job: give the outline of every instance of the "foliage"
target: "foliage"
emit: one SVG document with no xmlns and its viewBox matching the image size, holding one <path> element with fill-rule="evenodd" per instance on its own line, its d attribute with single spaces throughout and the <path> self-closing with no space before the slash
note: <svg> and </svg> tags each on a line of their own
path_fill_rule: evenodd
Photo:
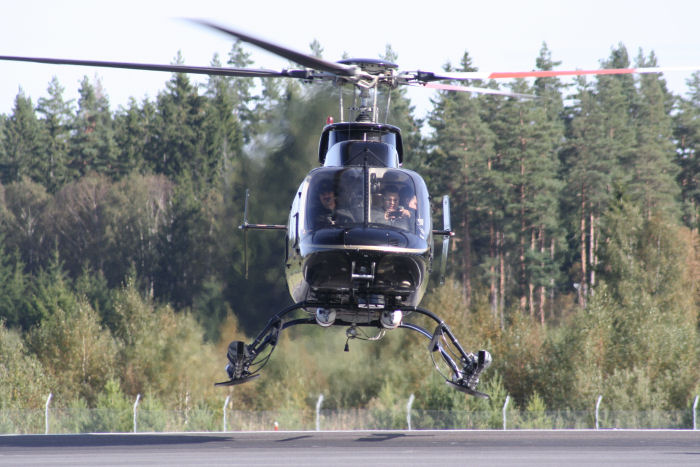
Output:
<svg viewBox="0 0 700 467">
<path fill-rule="evenodd" d="M 55 395 L 66 401 L 81 398 L 92 404 L 98 399 L 105 384 L 115 374 L 116 366 L 117 346 L 108 330 L 101 327 L 96 313 L 87 303 L 80 301 L 56 306 L 41 323 L 30 331 L 28 339 L 31 350 L 44 365 L 47 372 L 56 383 Z"/>
<path fill-rule="evenodd" d="M 697 147 L 700 142 L 700 74 L 694 74 L 686 98 L 670 95 L 661 76 L 601 76 L 593 80 L 578 79 L 570 90 L 554 77 L 510 84 L 510 90 L 540 96 L 532 101 L 443 91 L 436 95 L 423 132 L 403 89 L 381 95 L 396 104 L 387 118 L 403 130 L 406 167 L 419 169 L 434 196 L 450 194 L 454 231 L 449 278 L 425 297 L 423 305 L 442 316 L 466 350 L 490 349 L 494 366 L 483 376 L 482 389 L 492 394 L 491 402 L 473 399 L 451 389 L 430 369 L 432 362 L 423 336 L 399 329 L 376 342 L 349 341 L 350 353 L 341 352 L 347 337 L 336 329 L 295 329 L 286 333 L 259 381 L 230 390 L 236 411 L 276 409 L 286 426 L 312 426 L 315 400 L 324 393 L 324 410 L 365 409 L 373 426 L 400 428 L 405 424 L 404 402 L 414 393 L 416 426 L 501 428 L 504 397 L 511 396 L 507 417 L 517 427 L 591 426 L 566 419 L 574 413 L 587 413 L 602 393 L 607 426 L 624 425 L 624 410 L 646 410 L 648 426 L 660 421 L 659 411 L 685 410 L 700 389 L 699 196 Z M 249 279 L 245 279 L 243 239 L 236 227 L 242 219 L 245 188 L 251 188 L 250 221 L 284 224 L 292 194 L 316 160 L 318 131 L 337 104 L 333 89 L 279 81 L 213 77 L 201 88 L 185 75 L 174 73 L 154 100 L 135 101 L 113 113 L 101 83 L 83 79 L 78 102 L 65 101 L 61 84 L 54 79 L 37 105 L 20 91 L 11 113 L 0 118 L 0 407 L 40 409 L 50 391 L 58 408 L 78 415 L 61 423 L 64 430 L 131 429 L 130 408 L 137 394 L 142 394 L 142 429 L 218 429 L 217 415 L 226 392 L 210 384 L 222 378 L 227 342 L 257 331 L 273 312 L 289 303 L 281 265 L 285 239 L 273 231 L 251 236 L 248 243 Z M 601 64 L 617 69 L 631 63 L 626 48 L 620 43 Z M 237 68 L 252 65 L 251 57 L 236 42 L 226 61 Z M 544 43 L 534 66 L 545 71 L 559 66 Z M 467 52 L 451 70 L 477 70 Z M 639 52 L 637 66 L 656 66 L 656 55 Z M 20 428 L 27 431 L 40 417 L 31 415 Z M 397 60 L 389 45 L 382 58 Z M 0 428 L 11 425 L 3 414 Z"/>
<path fill-rule="evenodd" d="M 177 314 L 168 306 L 159 306 L 141 295 L 132 280 L 118 293 L 114 300 L 115 320 L 114 338 L 120 343 L 121 350 L 116 362 L 125 392 L 131 395 L 150 392 L 156 395 L 171 394 L 179 404 L 183 404 L 188 393 L 196 393 L 205 398 L 213 393 L 211 382 L 215 380 L 220 368 L 211 344 L 205 344 L 202 340 L 202 331 L 191 315 L 185 313 Z"/>
<path fill-rule="evenodd" d="M 25 319 L 28 304 L 25 295 L 27 287 L 27 278 L 23 271 L 23 265 L 17 257 L 17 254 L 13 257 L 6 252 L 2 242 L 0 242 L 0 318 L 5 326 L 16 327 L 28 324 Z"/>
<path fill-rule="evenodd" d="M 10 184 L 3 187 L 2 199 L 3 205 L 0 209 L 0 217 L 5 246 L 8 252 L 17 251 L 28 272 L 36 273 L 43 266 L 47 264 L 51 257 L 50 250 L 52 246 L 48 233 L 50 224 L 48 215 L 51 198 L 44 187 L 37 183 L 33 182 L 26 177 L 21 180 Z"/>
<path fill-rule="evenodd" d="M 38 358 L 28 350 L 19 332 L 7 328 L 4 322 L 0 321 L 0 409 L 35 408 L 41 407 L 50 390 L 51 378 L 46 375 L 42 364 Z"/>
</svg>

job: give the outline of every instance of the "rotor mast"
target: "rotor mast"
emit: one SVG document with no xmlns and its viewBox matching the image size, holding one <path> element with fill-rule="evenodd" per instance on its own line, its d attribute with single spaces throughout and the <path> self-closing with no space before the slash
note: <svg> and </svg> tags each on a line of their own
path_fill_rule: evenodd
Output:
<svg viewBox="0 0 700 467">
<path fill-rule="evenodd" d="M 360 93 L 359 100 L 360 98 L 360 106 L 354 109 L 358 111 L 355 121 L 358 122 L 369 122 L 376 123 L 377 113 L 377 88 L 374 86 L 374 98 L 370 95 L 369 88 L 359 87 Z"/>
<path fill-rule="evenodd" d="M 384 85 L 392 89 L 398 86 L 396 71 L 399 65 L 380 59 L 368 59 L 346 59 L 338 61 L 337 63 L 355 68 L 360 71 L 357 75 L 350 77 L 344 77 L 340 78 L 343 82 L 352 84 L 359 92 L 359 106 L 350 109 L 357 112 L 356 122 L 365 122 L 378 123 L 378 93 L 380 85 Z M 341 92 L 341 105 L 342 107 L 342 90 Z M 343 115 L 343 110 L 341 107 L 341 116 Z"/>
</svg>

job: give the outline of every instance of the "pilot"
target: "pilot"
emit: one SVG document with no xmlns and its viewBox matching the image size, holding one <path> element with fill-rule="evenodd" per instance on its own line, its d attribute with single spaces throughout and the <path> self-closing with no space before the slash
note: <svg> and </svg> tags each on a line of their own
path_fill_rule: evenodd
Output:
<svg viewBox="0 0 700 467">
<path fill-rule="evenodd" d="M 320 204 L 316 215 L 314 218 L 314 226 L 316 229 L 334 226 L 347 222 L 347 216 L 337 212 L 337 200 L 332 181 L 326 180 L 320 183 L 318 191 L 318 199 Z"/>
</svg>

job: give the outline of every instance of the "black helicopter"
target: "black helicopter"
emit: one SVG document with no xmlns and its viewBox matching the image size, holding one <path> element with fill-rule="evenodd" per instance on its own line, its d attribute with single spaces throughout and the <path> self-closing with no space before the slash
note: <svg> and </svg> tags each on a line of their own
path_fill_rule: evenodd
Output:
<svg viewBox="0 0 700 467">
<path fill-rule="evenodd" d="M 448 375 L 442 374 L 448 384 L 460 391 L 480 397 L 489 397 L 476 389 L 480 375 L 491 363 L 491 355 L 484 349 L 472 354 L 464 350 L 446 323 L 435 314 L 419 305 L 426 290 L 433 261 L 433 238 L 443 236 L 441 270 L 443 276 L 451 232 L 448 197 L 443 197 L 443 229 L 433 229 L 429 195 L 424 180 L 415 172 L 401 168 L 404 156 L 400 128 L 380 122 L 377 103 L 380 88 L 393 89 L 402 84 L 445 90 L 489 93 L 521 98 L 530 97 L 495 89 L 470 87 L 438 82 L 459 80 L 562 76 L 594 74 L 657 73 L 697 68 L 639 68 L 565 71 L 538 71 L 503 73 L 399 71 L 396 64 L 377 59 L 352 59 L 328 62 L 208 21 L 196 20 L 199 24 L 219 31 L 290 60 L 304 68 L 280 70 L 205 67 L 11 56 L 0 56 L 2 60 L 244 77 L 282 77 L 354 86 L 358 103 L 350 109 L 355 114 L 353 120 L 345 121 L 341 89 L 340 122 L 328 122 L 321 135 L 318 154 L 320 167 L 313 169 L 302 182 L 294 196 L 287 225 L 253 224 L 248 222 L 248 193 L 245 200 L 244 235 L 250 229 L 273 229 L 286 231 L 285 265 L 286 279 L 294 304 L 274 314 L 251 344 L 233 340 L 227 350 L 229 380 L 216 385 L 237 385 L 258 377 L 278 343 L 281 330 L 301 324 L 345 327 L 347 339 L 379 340 L 387 330 L 399 328 L 415 331 L 428 338 L 430 353 L 446 364 Z M 434 328 L 427 329 L 411 321 L 411 316 L 422 316 L 434 321 Z M 369 338 L 360 327 L 377 329 L 377 335 Z"/>
<path fill-rule="evenodd" d="M 443 197 L 443 230 L 433 230 L 428 190 L 422 178 L 415 172 L 401 168 L 404 156 L 400 128 L 378 121 L 377 97 L 380 85 L 392 89 L 401 84 L 424 82 L 426 78 L 397 74 L 397 64 L 375 59 L 348 59 L 333 63 L 299 53 L 230 29 L 206 22 L 214 28 L 308 67 L 303 70 L 283 70 L 280 75 L 300 78 L 307 81 L 329 80 L 339 85 L 352 84 L 359 92 L 354 121 L 328 122 L 321 134 L 318 153 L 319 167 L 309 173 L 294 194 L 287 225 L 248 224 L 248 192 L 242 229 L 277 229 L 286 231 L 285 268 L 287 282 L 294 304 L 275 314 L 250 345 L 236 340 L 229 345 L 227 370 L 230 380 L 218 385 L 236 385 L 256 378 L 277 344 L 281 330 L 301 324 L 346 327 L 346 339 L 380 339 L 388 329 L 404 328 L 419 332 L 430 340 L 430 350 L 439 354 L 452 373 L 446 381 L 459 390 L 481 397 L 488 396 L 476 390 L 480 373 L 492 363 L 490 353 L 482 349 L 475 354 L 465 352 L 447 325 L 436 314 L 418 306 L 426 290 L 433 259 L 433 235 L 443 235 L 443 268 L 445 263 L 450 235 L 449 198 Z M 435 329 L 430 331 L 405 319 L 412 314 L 427 316 L 435 322 Z M 361 337 L 359 327 L 377 329 L 376 337 Z M 303 317 L 294 317 L 298 309 L 304 311 Z M 341 121 L 344 114 L 341 91 Z"/>
</svg>

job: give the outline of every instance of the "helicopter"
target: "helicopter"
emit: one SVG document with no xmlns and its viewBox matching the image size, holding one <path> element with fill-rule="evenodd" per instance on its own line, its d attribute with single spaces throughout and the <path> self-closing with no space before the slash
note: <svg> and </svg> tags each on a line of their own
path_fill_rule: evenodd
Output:
<svg viewBox="0 0 700 467">
<path fill-rule="evenodd" d="M 434 364 L 449 386 L 482 399 L 489 396 L 477 389 L 482 372 L 491 365 L 492 357 L 486 349 L 467 353 L 447 324 L 437 314 L 420 306 L 433 266 L 435 237 L 442 237 L 440 274 L 443 278 L 452 233 L 447 195 L 442 198 L 443 226 L 435 229 L 432 222 L 431 199 L 426 185 L 419 173 L 403 168 L 404 152 L 400 128 L 379 121 L 378 91 L 406 85 L 449 91 L 488 93 L 521 99 L 534 97 L 501 90 L 451 84 L 455 81 L 604 74 L 657 73 L 698 68 L 638 68 L 566 71 L 554 70 L 491 73 L 465 72 L 400 71 L 397 64 L 377 59 L 348 59 L 330 62 L 206 20 L 192 21 L 287 59 L 302 68 L 280 70 L 206 67 L 32 57 L 0 56 L 0 60 L 242 77 L 299 79 L 304 82 L 329 82 L 339 87 L 351 86 L 356 93 L 353 105 L 348 108 L 353 117 L 346 120 L 342 89 L 340 93 L 340 122 L 328 121 L 321 134 L 318 151 L 319 166 L 310 171 L 293 195 L 287 224 L 256 224 L 248 222 L 248 192 L 246 192 L 242 229 L 246 240 L 248 230 L 278 230 L 285 233 L 284 265 L 286 280 L 293 304 L 273 314 L 250 344 L 236 339 L 228 345 L 226 371 L 229 380 L 215 384 L 221 386 L 239 385 L 259 377 L 262 369 L 269 361 L 283 330 L 299 325 L 340 326 L 346 329 L 346 352 L 351 339 L 380 340 L 389 330 L 408 329 L 425 337 Z M 427 318 L 432 327 L 417 324 L 413 317 Z M 368 336 L 366 329 L 376 330 L 376 335 Z"/>
</svg>

